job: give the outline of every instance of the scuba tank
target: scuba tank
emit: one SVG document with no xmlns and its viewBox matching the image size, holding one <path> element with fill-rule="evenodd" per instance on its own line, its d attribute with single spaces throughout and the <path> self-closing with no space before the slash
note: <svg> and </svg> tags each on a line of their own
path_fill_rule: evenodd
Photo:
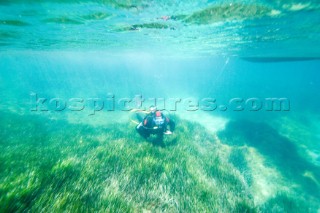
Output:
<svg viewBox="0 0 320 213">
<path fill-rule="evenodd" d="M 153 116 L 153 121 L 156 127 L 157 126 L 158 128 L 163 127 L 165 120 L 161 112 L 160 111 L 156 111 L 154 118 Z"/>
</svg>

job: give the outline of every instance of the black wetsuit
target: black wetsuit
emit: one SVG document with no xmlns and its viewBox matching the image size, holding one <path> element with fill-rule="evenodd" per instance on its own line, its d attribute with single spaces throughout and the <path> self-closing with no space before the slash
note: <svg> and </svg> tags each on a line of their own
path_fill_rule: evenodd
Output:
<svg viewBox="0 0 320 213">
<path fill-rule="evenodd" d="M 141 117 L 137 118 L 142 122 L 138 124 L 136 128 L 138 132 L 142 137 L 147 138 L 152 134 L 157 134 L 160 139 L 162 139 L 163 135 L 163 133 L 167 131 L 168 124 L 171 132 L 173 132 L 175 128 L 175 123 L 159 111 L 155 111 L 157 112 L 152 112 L 148 114 L 141 120 Z"/>
</svg>

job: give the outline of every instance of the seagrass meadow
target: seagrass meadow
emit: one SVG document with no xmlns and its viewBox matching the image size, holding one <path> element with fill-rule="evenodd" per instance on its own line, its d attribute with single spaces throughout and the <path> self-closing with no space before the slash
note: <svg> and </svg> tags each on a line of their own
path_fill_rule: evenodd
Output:
<svg viewBox="0 0 320 213">
<path fill-rule="evenodd" d="M 195 0 L 176 1 L 158 0 L 29 0 L 0 0 L 0 212 L 206 212 L 229 213 L 261 212 L 320 213 L 320 95 L 320 39 L 320 8 L 318 0 L 261 0 L 257 1 Z M 144 139 L 136 130 L 138 113 L 145 115 L 151 105 L 156 105 L 161 112 L 176 124 L 172 134 L 165 134 L 162 141 L 154 135 Z"/>
</svg>

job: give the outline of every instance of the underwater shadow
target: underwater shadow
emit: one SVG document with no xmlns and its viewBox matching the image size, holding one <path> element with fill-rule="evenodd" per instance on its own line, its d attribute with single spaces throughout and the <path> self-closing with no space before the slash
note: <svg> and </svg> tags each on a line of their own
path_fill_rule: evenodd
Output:
<svg viewBox="0 0 320 213">
<path fill-rule="evenodd" d="M 310 206 L 306 203 L 300 199 L 295 197 L 291 197 L 285 194 L 276 194 L 275 196 L 269 199 L 265 202 L 261 208 L 262 213 L 263 212 L 292 212 L 290 213 L 299 212 L 310 212 Z M 313 206 L 311 207 L 315 209 L 318 207 L 310 205 Z"/>
<path fill-rule="evenodd" d="M 176 146 L 177 144 L 177 140 L 178 142 L 177 138 L 176 138 L 169 140 L 165 140 L 160 138 L 154 137 L 149 137 L 146 141 L 152 144 L 153 146 L 157 147 L 166 148 L 164 147 Z"/>
<path fill-rule="evenodd" d="M 225 129 L 217 134 L 223 143 L 235 146 L 240 146 L 247 145 L 255 148 L 271 162 L 277 167 L 282 174 L 290 180 L 296 182 L 307 192 L 311 195 L 318 197 L 320 196 L 320 189 L 318 181 L 320 178 L 320 168 L 312 164 L 299 155 L 297 148 L 294 143 L 287 138 L 280 135 L 277 130 L 265 123 L 257 123 L 245 120 L 240 120 L 236 121 L 232 121 L 227 124 Z"/>
</svg>

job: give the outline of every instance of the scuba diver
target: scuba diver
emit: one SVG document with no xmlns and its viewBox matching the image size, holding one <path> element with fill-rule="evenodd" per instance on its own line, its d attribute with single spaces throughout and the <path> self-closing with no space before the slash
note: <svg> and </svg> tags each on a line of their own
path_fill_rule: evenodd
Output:
<svg viewBox="0 0 320 213">
<path fill-rule="evenodd" d="M 142 119 L 141 115 L 137 114 L 137 117 L 140 122 L 136 127 L 136 129 L 140 135 L 146 139 L 152 134 L 156 134 L 158 142 L 162 142 L 164 133 L 165 134 L 172 134 L 175 128 L 175 123 L 167 117 L 160 111 L 154 106 L 150 106 L 150 109 L 149 107 L 150 112 L 143 118 Z M 170 129 L 169 131 L 168 129 L 168 125 Z"/>
</svg>

